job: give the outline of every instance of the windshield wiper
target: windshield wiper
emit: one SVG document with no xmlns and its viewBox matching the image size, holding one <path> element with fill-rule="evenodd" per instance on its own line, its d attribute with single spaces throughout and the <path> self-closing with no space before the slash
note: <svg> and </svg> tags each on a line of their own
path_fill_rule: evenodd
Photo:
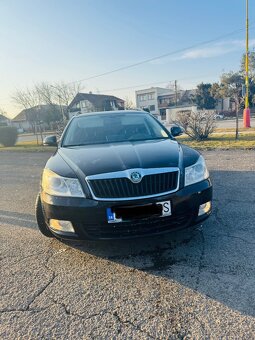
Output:
<svg viewBox="0 0 255 340">
<path fill-rule="evenodd" d="M 83 144 L 74 144 L 66 145 L 62 145 L 62 147 L 75 147 L 88 145 L 90 144 L 86 144 L 82 143 Z"/>
<path fill-rule="evenodd" d="M 156 138 L 138 139 L 133 139 L 123 140 L 117 141 L 119 140 L 113 141 L 106 141 L 86 143 L 76 144 L 62 145 L 62 147 L 73 147 L 86 146 L 91 145 L 104 144 L 121 143 L 125 143 L 139 141 L 147 141 L 156 140 L 169 139 L 169 137 L 156 137 Z"/>
</svg>

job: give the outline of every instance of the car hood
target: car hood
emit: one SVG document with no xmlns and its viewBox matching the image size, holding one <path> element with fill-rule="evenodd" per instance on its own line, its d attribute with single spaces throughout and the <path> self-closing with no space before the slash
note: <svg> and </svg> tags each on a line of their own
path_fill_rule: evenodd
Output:
<svg viewBox="0 0 255 340">
<path fill-rule="evenodd" d="M 165 139 L 166 140 L 128 142 L 107 144 L 93 145 L 78 147 L 63 147 L 58 150 L 58 153 L 69 166 L 77 173 L 77 171 L 82 171 L 87 176 L 104 173 L 126 170 L 126 169 L 145 168 L 176 167 L 179 165 L 179 144 L 173 140 Z"/>
</svg>

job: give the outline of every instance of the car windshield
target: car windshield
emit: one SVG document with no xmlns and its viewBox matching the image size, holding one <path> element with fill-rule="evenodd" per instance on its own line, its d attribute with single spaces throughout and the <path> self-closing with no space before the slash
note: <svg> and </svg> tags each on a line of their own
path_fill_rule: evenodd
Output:
<svg viewBox="0 0 255 340">
<path fill-rule="evenodd" d="M 98 114 L 78 117 L 73 119 L 65 133 L 62 145 L 64 147 L 108 143 L 134 141 L 140 141 L 169 138 L 169 135 L 166 129 L 161 126 L 153 117 L 146 113 L 124 113 Z"/>
</svg>

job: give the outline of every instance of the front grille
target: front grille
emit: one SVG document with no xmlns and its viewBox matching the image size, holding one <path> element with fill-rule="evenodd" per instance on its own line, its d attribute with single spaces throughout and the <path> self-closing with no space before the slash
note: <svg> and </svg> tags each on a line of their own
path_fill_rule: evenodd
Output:
<svg viewBox="0 0 255 340">
<path fill-rule="evenodd" d="M 95 224 L 77 223 L 76 226 L 90 237 L 93 238 L 100 238 L 104 239 L 111 238 L 124 238 L 164 233 L 172 230 L 176 230 L 184 228 L 190 225 L 194 216 L 192 213 L 180 213 L 173 216 L 165 217 L 156 217 L 144 219 L 134 220 L 131 222 L 124 222 L 113 224 Z"/>
<path fill-rule="evenodd" d="M 97 198 L 131 198 L 147 196 L 155 195 L 168 192 L 173 191 L 177 189 L 178 183 L 178 171 L 171 172 L 161 173 L 157 174 L 145 175 L 140 183 L 134 183 L 128 178 L 121 178 L 99 179 L 90 180 L 88 181 L 92 190 L 94 194 Z"/>
</svg>

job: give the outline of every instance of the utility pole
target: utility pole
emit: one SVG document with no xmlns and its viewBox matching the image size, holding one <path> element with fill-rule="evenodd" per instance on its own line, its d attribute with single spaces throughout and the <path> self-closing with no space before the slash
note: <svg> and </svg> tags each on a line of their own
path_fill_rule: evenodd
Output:
<svg viewBox="0 0 255 340">
<path fill-rule="evenodd" d="M 250 122 L 250 118 L 249 99 L 249 19 L 248 4 L 248 0 L 246 0 L 246 46 L 245 65 L 245 108 L 243 112 L 243 124 L 244 128 L 249 128 L 251 127 Z"/>
<path fill-rule="evenodd" d="M 66 119 L 66 117 L 64 113 L 62 104 L 61 102 L 62 98 L 60 94 L 58 92 L 57 95 L 59 100 L 59 104 L 60 110 L 62 117 L 63 121 L 67 120 Z M 49 86 L 55 89 L 58 90 L 58 88 L 56 86 L 51 85 Z"/>
<path fill-rule="evenodd" d="M 174 84 L 175 92 L 175 106 L 177 106 L 178 97 L 177 92 L 177 81 L 176 79 Z"/>
</svg>

